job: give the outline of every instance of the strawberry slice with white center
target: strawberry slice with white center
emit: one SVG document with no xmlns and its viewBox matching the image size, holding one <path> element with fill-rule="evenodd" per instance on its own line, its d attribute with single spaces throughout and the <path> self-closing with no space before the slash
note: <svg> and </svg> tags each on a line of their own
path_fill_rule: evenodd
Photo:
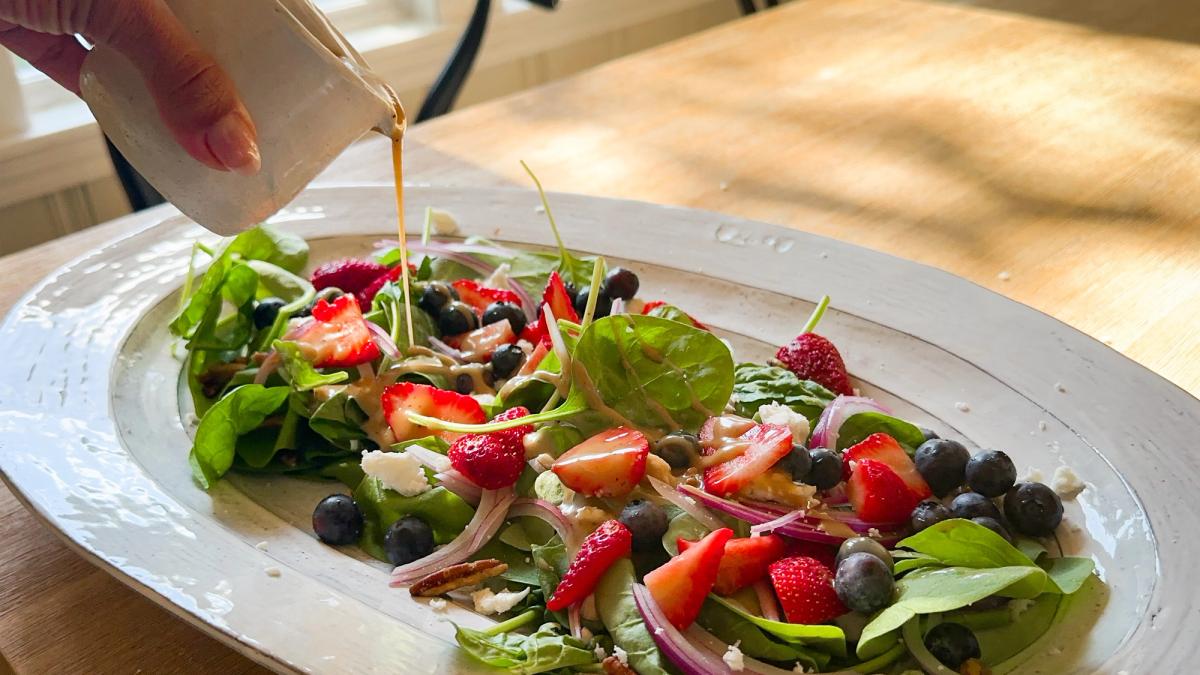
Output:
<svg viewBox="0 0 1200 675">
<path fill-rule="evenodd" d="M 515 343 L 517 339 L 508 320 L 504 319 L 464 334 L 445 338 L 447 344 L 463 352 L 465 360 L 475 362 L 486 362 L 491 360 L 492 354 L 499 345 Z"/>
<path fill-rule="evenodd" d="M 538 367 L 549 351 L 550 347 L 548 342 L 537 342 L 535 347 L 517 374 L 524 376 L 529 375 L 536 371 Z"/>
<path fill-rule="evenodd" d="M 573 322 L 579 322 L 579 317 L 574 307 L 574 302 L 571 296 L 567 291 L 560 274 L 556 271 L 551 273 L 543 297 L 543 304 L 549 305 L 555 319 L 563 319 Z"/>
<path fill-rule="evenodd" d="M 860 519 L 868 523 L 891 524 L 906 522 L 915 506 L 924 498 L 917 493 L 913 492 L 895 472 L 885 463 L 871 459 L 863 459 L 856 462 L 854 470 L 846 485 L 848 499 Z"/>
<path fill-rule="evenodd" d="M 450 283 L 457 292 L 460 300 L 475 309 L 481 316 L 488 306 L 497 302 L 505 302 L 521 307 L 520 297 L 514 291 L 485 286 L 474 280 L 468 279 L 460 279 Z"/>
<path fill-rule="evenodd" d="M 316 367 L 347 367 L 369 362 L 379 357 L 381 353 L 374 341 L 354 295 L 346 294 L 337 298 L 331 303 L 323 299 L 317 302 L 312 311 L 312 320 L 299 328 L 296 334 L 288 339 L 299 345 L 306 358 Z"/>
<path fill-rule="evenodd" d="M 461 434 L 447 431 L 434 431 L 411 422 L 405 414 L 409 411 L 451 422 L 470 424 L 482 424 L 487 418 L 479 404 L 473 397 L 423 384 L 401 382 L 385 388 L 381 396 L 381 404 L 384 416 L 397 442 L 435 435 L 450 441 L 457 439 Z"/>
<path fill-rule="evenodd" d="M 766 472 L 780 460 L 791 452 L 793 440 L 791 431 L 787 426 L 775 424 L 759 424 L 744 433 L 735 440 L 727 443 L 726 448 L 740 450 L 740 454 L 728 460 L 706 468 L 704 474 L 704 489 L 709 493 L 720 496 L 728 496 L 746 487 L 752 480 Z M 708 449 L 710 455 L 719 456 L 725 449 Z"/>
<path fill-rule="evenodd" d="M 845 450 L 843 457 L 844 476 L 852 475 L 855 466 L 860 460 L 869 459 L 885 463 L 902 480 L 918 499 L 924 499 L 932 496 L 932 490 L 920 474 L 913 461 L 897 441 L 891 436 L 878 431 Z"/>
<path fill-rule="evenodd" d="M 649 443 L 641 432 L 623 427 L 616 427 L 585 440 L 559 457 L 550 468 L 565 485 L 575 491 L 589 496 L 606 497 L 620 497 L 628 494 L 640 481 L 645 474 Z"/>
</svg>

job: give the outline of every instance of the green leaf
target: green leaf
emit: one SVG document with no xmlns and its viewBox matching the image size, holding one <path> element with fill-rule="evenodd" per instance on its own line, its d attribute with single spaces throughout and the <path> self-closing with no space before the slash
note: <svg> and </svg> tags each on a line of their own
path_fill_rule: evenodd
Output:
<svg viewBox="0 0 1200 675">
<path fill-rule="evenodd" d="M 1029 598 L 1038 596 L 1046 585 L 1047 578 L 1044 571 L 1035 566 L 1011 566 L 986 569 L 977 569 L 964 567 L 926 568 L 913 571 L 896 583 L 898 591 L 896 601 L 872 618 L 862 632 L 857 651 L 859 658 L 870 658 L 891 646 L 889 636 L 916 615 L 938 612 L 946 612 L 964 607 L 992 595 Z"/>
<path fill-rule="evenodd" d="M 336 446 L 349 450 L 353 444 L 368 437 L 362 426 L 368 419 L 367 415 L 353 398 L 343 391 L 319 403 L 310 415 L 309 425 L 312 430 Z"/>
<path fill-rule="evenodd" d="M 597 610 L 604 625 L 612 637 L 615 644 L 627 652 L 630 667 L 641 675 L 667 675 L 666 662 L 655 644 L 633 599 L 632 590 L 636 579 L 633 563 L 627 558 L 621 558 L 607 570 L 597 586 L 594 596 Z"/>
<path fill-rule="evenodd" d="M 570 560 L 567 555 L 564 544 L 557 538 L 550 543 L 544 546 L 533 545 L 530 552 L 534 566 L 537 571 L 540 587 L 544 598 L 549 599 L 553 594 L 563 576 L 568 568 Z M 568 621 L 564 612 L 551 612 L 563 625 Z"/>
<path fill-rule="evenodd" d="M 662 538 L 663 547 L 671 556 L 678 555 L 677 541 L 681 538 L 690 541 L 698 541 L 709 533 L 709 529 L 700 523 L 694 517 L 682 511 L 671 519 L 668 527 Z"/>
<path fill-rule="evenodd" d="M 572 285 L 577 289 L 581 289 L 589 284 L 593 266 L 590 262 L 575 257 L 564 245 L 545 192 L 539 180 L 529 167 L 522 161 L 522 165 L 535 184 L 559 251 L 559 258 L 557 270 L 565 282 Z"/>
<path fill-rule="evenodd" d="M 499 538 L 494 538 L 480 549 L 471 559 L 475 560 L 496 559 L 507 564 L 509 568 L 499 576 L 507 580 L 540 589 L 540 582 L 537 570 L 533 563 L 531 553 L 519 549 L 506 543 Z"/>
<path fill-rule="evenodd" d="M 894 556 L 895 562 L 893 572 L 897 577 L 909 571 L 923 567 L 938 565 L 942 565 L 938 558 L 922 554 L 917 554 L 913 556 L 900 558 Z"/>
<path fill-rule="evenodd" d="M 282 369 L 286 375 L 290 385 L 297 391 L 309 391 L 318 387 L 337 384 L 349 380 L 349 375 L 344 371 L 337 370 L 327 373 L 321 373 L 305 358 L 299 345 L 293 342 L 277 340 L 272 347 L 280 354 Z"/>
<path fill-rule="evenodd" d="M 456 640 L 462 649 L 475 659 L 487 665 L 514 673 L 528 675 L 588 665 L 596 663 L 595 654 L 581 641 L 562 633 L 562 627 L 553 623 L 546 623 L 535 633 L 526 635 L 510 632 L 492 635 L 487 632 L 456 626 Z"/>
<path fill-rule="evenodd" d="M 366 319 L 384 328 L 391 335 L 402 355 L 409 348 L 404 298 L 402 284 L 395 282 L 387 282 L 378 292 L 372 302 L 371 311 L 364 315 Z M 430 337 L 436 337 L 438 333 L 431 315 L 415 306 L 411 307 L 414 344 L 418 346 L 428 346 Z M 419 297 L 416 293 L 411 293 L 414 301 Z"/>
<path fill-rule="evenodd" d="M 305 297 L 311 299 L 315 294 L 312 284 L 306 279 L 290 272 L 274 264 L 258 260 L 250 260 L 245 263 L 258 274 L 259 283 L 257 294 L 259 299 L 267 297 L 277 297 L 289 303 Z"/>
<path fill-rule="evenodd" d="M 250 467 L 260 469 L 266 467 L 280 450 L 295 450 L 301 448 L 298 440 L 299 428 L 305 419 L 293 408 L 289 405 L 281 426 L 277 429 L 259 427 L 245 436 L 240 437 L 236 446 L 236 455 Z M 262 436 L 262 441 L 247 443 L 245 441 L 255 436 Z"/>
<path fill-rule="evenodd" d="M 238 437 L 255 429 L 269 416 L 277 411 L 285 402 L 289 394 L 288 387 L 267 388 L 252 384 L 233 389 L 206 412 L 197 429 L 194 443 L 188 459 L 195 479 L 202 488 L 209 489 L 229 470 L 233 463 Z"/>
<path fill-rule="evenodd" d="M 440 437 L 432 435 L 416 439 L 411 439 L 396 443 L 391 446 L 394 450 L 403 450 L 412 446 L 418 446 L 438 453 L 443 455 L 447 455 L 450 444 L 444 439 Z"/>
<path fill-rule="evenodd" d="M 838 432 L 837 443 L 838 449 L 842 450 L 859 442 L 874 433 L 881 432 L 893 437 L 897 441 L 911 450 L 915 449 L 924 442 L 924 434 L 918 427 L 906 421 L 878 412 L 860 412 L 847 418 Z"/>
<path fill-rule="evenodd" d="M 541 298 L 551 273 L 559 268 L 559 256 L 550 252 L 518 251 L 506 249 L 482 237 L 469 237 L 465 243 L 496 248 L 507 255 L 496 255 L 477 253 L 471 254 L 493 266 L 504 264 L 510 265 L 508 277 L 521 285 L 532 298 Z"/>
<path fill-rule="evenodd" d="M 461 533 L 474 515 L 474 509 L 458 496 L 442 487 L 437 487 L 412 497 L 406 497 L 385 487 L 377 478 L 368 476 L 362 480 L 352 496 L 364 515 L 364 527 L 359 543 L 363 550 L 375 557 L 387 561 L 383 549 L 383 537 L 390 525 L 405 516 L 411 515 L 423 519 L 433 529 L 435 544 L 448 544 Z"/>
<path fill-rule="evenodd" d="M 261 260 L 277 266 L 294 274 L 299 273 L 307 263 L 310 247 L 302 237 L 270 225 L 263 224 L 245 231 L 235 237 L 223 253 L 236 254 L 245 259 L 252 260 Z"/>
<path fill-rule="evenodd" d="M 239 262 L 233 262 L 221 267 L 224 273 L 213 288 L 206 287 L 207 273 L 199 289 L 177 321 L 186 316 L 195 303 L 200 303 L 204 310 L 198 321 L 183 333 L 176 333 L 188 336 L 188 348 L 192 350 L 239 350 L 249 342 L 253 334 L 253 304 L 258 282 L 257 273 L 246 264 Z M 233 313 L 224 316 L 223 312 L 226 302 L 235 309 Z M 201 293 L 209 293 L 205 298 Z"/>
<path fill-rule="evenodd" d="M 745 417 L 753 417 L 761 406 L 770 403 L 778 403 L 789 407 L 811 420 L 816 420 L 824 409 L 835 397 L 834 393 L 817 383 L 809 380 L 802 380 L 789 370 L 775 366 L 741 363 L 735 369 L 732 399 L 736 412 Z"/>
<path fill-rule="evenodd" d="M 940 522 L 914 535 L 900 541 L 897 545 L 936 558 L 942 565 L 978 568 L 990 568 L 1012 566 L 1033 566 L 1034 562 L 1002 537 L 989 529 L 969 520 L 961 519 L 949 519 Z"/>
<path fill-rule="evenodd" d="M 1064 594 L 1072 594 L 1079 590 L 1092 574 L 1095 567 L 1094 561 L 1088 558 L 1075 557 L 1052 558 L 1043 562 L 1042 567 L 1060 591 Z"/>
<path fill-rule="evenodd" d="M 784 662 L 798 661 L 805 667 L 815 672 L 822 670 L 830 660 L 830 656 L 822 652 L 807 649 L 794 643 L 786 643 L 773 640 L 766 631 L 744 620 L 742 616 L 724 604 L 716 602 L 710 597 L 705 602 L 697 619 L 697 623 L 721 640 L 729 644 L 738 644 L 741 651 L 748 656 L 769 661 Z"/>
<path fill-rule="evenodd" d="M 840 627 L 832 625 L 803 625 L 769 620 L 749 613 L 737 605 L 714 594 L 709 596 L 708 600 L 713 601 L 738 615 L 745 621 L 756 626 L 776 638 L 789 643 L 798 644 L 840 658 L 846 657 L 846 643 L 844 631 Z"/>
<path fill-rule="evenodd" d="M 1015 545 L 1019 551 L 1035 562 L 1040 558 L 1047 553 L 1047 550 L 1041 542 L 1033 538 L 1021 536 L 1017 536 Z"/>
</svg>

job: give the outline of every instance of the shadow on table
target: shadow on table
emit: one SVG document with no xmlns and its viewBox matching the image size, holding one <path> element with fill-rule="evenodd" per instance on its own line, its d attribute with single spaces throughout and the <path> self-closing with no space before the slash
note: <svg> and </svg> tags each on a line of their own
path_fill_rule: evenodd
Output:
<svg viewBox="0 0 1200 675">
<path fill-rule="evenodd" d="M 1109 32 L 1200 44 L 1200 14 L 1195 3 L 1187 0 L 938 0 L 950 4 L 966 5 L 1022 14 L 1075 24 Z"/>
</svg>

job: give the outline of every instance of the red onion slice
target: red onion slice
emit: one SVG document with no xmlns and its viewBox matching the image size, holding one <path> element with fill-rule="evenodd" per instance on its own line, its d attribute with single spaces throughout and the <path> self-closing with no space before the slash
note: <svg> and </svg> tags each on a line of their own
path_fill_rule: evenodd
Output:
<svg viewBox="0 0 1200 675">
<path fill-rule="evenodd" d="M 509 507 L 515 498 L 510 488 L 502 490 L 486 490 L 482 493 L 480 504 L 471 520 L 455 540 L 425 557 L 407 564 L 396 567 L 392 572 L 391 586 L 395 587 L 407 585 L 439 569 L 462 562 L 477 551 L 494 536 L 505 519 Z"/>
<path fill-rule="evenodd" d="M 372 321 L 366 321 L 366 325 L 372 334 L 373 340 L 382 352 L 392 359 L 398 359 L 401 355 L 398 347 L 385 329 Z"/>
<path fill-rule="evenodd" d="M 465 360 L 465 356 L 461 351 L 450 346 L 436 337 L 430 336 L 428 340 L 433 349 L 452 358 L 461 363 Z"/>
<path fill-rule="evenodd" d="M 568 606 L 568 619 L 571 636 L 577 639 L 582 639 L 582 629 L 580 609 L 581 601 Z"/>
<path fill-rule="evenodd" d="M 268 380 L 269 376 L 277 370 L 281 362 L 281 357 L 277 351 L 272 350 L 259 366 L 254 377 L 253 384 L 262 385 Z"/>
<path fill-rule="evenodd" d="M 570 519 L 565 516 L 559 509 L 549 502 L 540 499 L 524 498 L 517 498 L 509 509 L 509 517 L 533 517 L 542 520 L 554 528 L 564 545 L 568 554 L 573 556 L 581 542 L 579 534 Z"/>
<path fill-rule="evenodd" d="M 824 409 L 812 434 L 811 447 L 815 448 L 820 447 L 832 449 L 836 449 L 839 430 L 846 419 L 855 414 L 863 412 L 878 412 L 890 415 L 890 410 L 871 399 L 866 397 L 840 395 Z"/>
<path fill-rule="evenodd" d="M 750 529 L 751 534 L 760 534 L 766 532 L 772 532 L 796 521 L 806 521 L 808 516 L 806 510 L 799 509 L 774 519 L 761 523 L 753 525 Z"/>
<path fill-rule="evenodd" d="M 478 505 L 482 495 L 482 489 L 473 483 L 455 469 L 450 468 L 435 474 L 435 479 L 444 487 L 472 505 Z"/>
<path fill-rule="evenodd" d="M 679 492 L 664 482 L 648 475 L 647 480 L 660 496 L 685 512 L 711 531 L 726 527 L 723 523 L 701 505 L 691 498 Z"/>
<path fill-rule="evenodd" d="M 755 592 L 759 603 L 761 613 L 764 618 L 771 621 L 781 621 L 776 596 L 771 586 L 767 580 L 763 579 L 756 582 L 753 586 Z"/>
</svg>

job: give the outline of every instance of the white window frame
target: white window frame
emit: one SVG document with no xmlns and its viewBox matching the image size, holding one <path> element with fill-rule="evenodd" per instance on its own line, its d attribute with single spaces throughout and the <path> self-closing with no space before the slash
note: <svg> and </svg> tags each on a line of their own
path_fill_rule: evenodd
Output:
<svg viewBox="0 0 1200 675">
<path fill-rule="evenodd" d="M 15 130 L 0 117 L 0 208 L 113 175 L 103 138 L 84 103 L 35 70 L 17 72 L 18 91 L 11 92 L 14 68 L 9 58 L 0 58 L 0 116 L 13 117 L 5 112 L 5 102 L 23 100 L 25 125 Z M 323 0 L 334 4 L 328 15 L 370 63 L 373 69 L 399 92 L 422 90 L 431 84 L 445 64 L 475 4 L 475 0 Z M 495 0 L 484 46 L 476 62 L 476 70 L 502 64 L 645 21 L 714 2 L 710 0 L 562 0 L 553 13 L 522 0 Z M 419 107 L 420 101 L 405 102 Z"/>
</svg>

